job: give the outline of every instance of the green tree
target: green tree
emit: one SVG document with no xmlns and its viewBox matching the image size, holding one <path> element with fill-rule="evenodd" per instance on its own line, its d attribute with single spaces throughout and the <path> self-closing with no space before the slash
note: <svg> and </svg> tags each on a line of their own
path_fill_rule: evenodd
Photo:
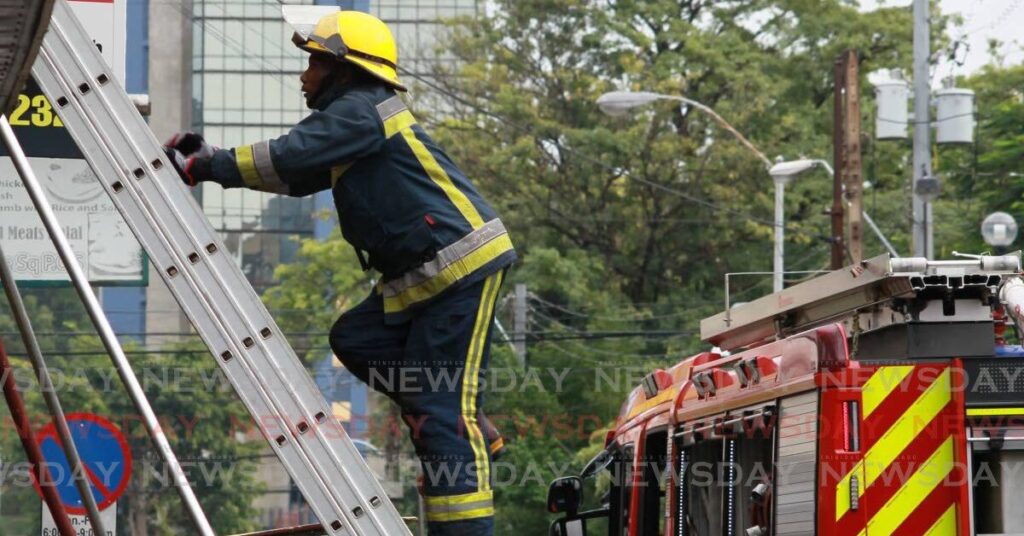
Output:
<svg viewBox="0 0 1024 536">
<path fill-rule="evenodd" d="M 703 349 L 695 333 L 699 319 L 721 309 L 722 273 L 770 269 L 772 230 L 772 188 L 763 163 L 697 108 L 662 102 L 622 118 L 604 116 L 594 102 L 604 92 L 620 88 L 683 95 L 712 107 L 770 156 L 832 158 L 832 65 L 840 52 L 852 48 L 860 54 L 863 89 L 872 69 L 912 66 L 910 8 L 887 8 L 862 13 L 854 2 L 835 0 L 692 1 L 688 0 L 497 0 L 486 17 L 456 21 L 443 50 L 457 61 L 438 66 L 444 75 L 420 83 L 449 97 L 444 113 L 429 118 L 443 144 L 500 210 L 524 259 L 509 281 L 529 283 L 534 295 L 530 364 L 540 368 L 569 367 L 573 370 L 561 393 L 495 396 L 496 406 L 510 412 L 603 416 L 608 427 L 633 383 L 604 390 L 589 371 L 649 370 L 670 364 Z M 787 267 L 793 271 L 827 267 L 831 181 L 820 173 L 796 182 L 787 193 Z M 866 205 L 902 251 L 909 250 L 909 171 L 905 145 L 867 143 L 865 174 L 872 184 Z M 577 469 L 604 444 L 600 426 L 567 442 L 519 435 L 511 451 L 517 463 L 574 460 Z M 548 520 L 531 516 L 543 508 L 543 487 L 529 485 L 499 489 L 499 533 L 540 533 Z M 770 291 L 769 279 L 740 279 L 733 291 L 734 302 L 757 297 Z M 945 18 L 935 11 L 932 42 L 943 47 Z M 863 93 L 864 132 L 869 136 L 873 100 L 866 89 Z M 881 245 L 869 235 L 866 251 L 881 254 Z M 605 338 L 604 334 L 635 332 L 640 336 Z"/>
<path fill-rule="evenodd" d="M 837 1 L 727 1 L 633 0 L 610 2 L 575 0 L 498 1 L 494 15 L 457 23 L 446 49 L 458 59 L 456 70 L 435 84 L 451 96 L 453 113 L 438 118 L 440 139 L 501 207 L 520 244 L 584 249 L 598 256 L 632 302 L 674 301 L 720 287 L 719 274 L 740 269 L 771 269 L 771 183 L 762 163 L 698 109 L 665 103 L 625 118 L 609 118 L 600 112 L 594 102 L 605 91 L 620 88 L 684 95 L 713 107 L 769 155 L 828 157 L 831 153 L 832 65 L 839 52 L 851 47 L 861 52 L 863 72 L 882 67 L 909 67 L 911 32 L 909 9 L 892 8 L 861 14 L 852 3 Z M 802 181 L 788 196 L 792 268 L 818 268 L 827 253 L 828 219 L 821 211 L 831 197 L 827 179 Z M 892 181 L 887 192 L 910 202 L 901 181 Z"/>
<path fill-rule="evenodd" d="M 327 349 L 327 334 L 340 312 L 349 309 L 368 295 L 372 287 L 370 276 L 361 270 L 353 248 L 342 239 L 337 227 L 326 241 L 302 239 L 294 262 L 279 266 L 273 276 L 281 283 L 267 290 L 262 298 L 275 317 L 278 323 L 307 365 L 322 357 Z"/>
</svg>

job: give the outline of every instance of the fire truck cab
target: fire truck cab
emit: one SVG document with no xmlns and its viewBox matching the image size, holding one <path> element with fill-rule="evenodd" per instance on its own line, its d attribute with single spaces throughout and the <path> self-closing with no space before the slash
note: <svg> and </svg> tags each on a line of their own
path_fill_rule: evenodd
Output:
<svg viewBox="0 0 1024 536">
<path fill-rule="evenodd" d="M 551 524 L 551 536 L 613 535 L 617 536 L 904 535 L 1024 534 L 1024 350 L 1004 344 L 1006 326 L 1024 321 L 1024 283 L 1021 279 L 1020 254 L 939 262 L 881 256 L 726 311 L 701 322 L 702 339 L 716 348 L 650 373 L 625 401 L 603 450 L 579 475 L 557 479 L 549 489 L 548 511 L 562 515 Z M 583 511 L 582 480 L 601 474 L 610 476 L 611 488 L 595 508 Z"/>
</svg>

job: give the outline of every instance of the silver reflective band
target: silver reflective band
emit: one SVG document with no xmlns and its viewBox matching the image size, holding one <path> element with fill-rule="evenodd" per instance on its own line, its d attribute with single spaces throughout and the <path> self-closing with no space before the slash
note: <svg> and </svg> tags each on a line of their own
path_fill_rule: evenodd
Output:
<svg viewBox="0 0 1024 536">
<path fill-rule="evenodd" d="M 448 267 L 471 254 L 480 247 L 501 236 L 507 235 L 507 231 L 500 219 L 493 219 L 454 243 L 437 252 L 436 257 L 420 266 L 409 271 L 397 278 L 383 284 L 383 293 L 385 297 L 395 296 L 409 288 L 417 286 L 435 277 Z"/>
<path fill-rule="evenodd" d="M 438 504 L 433 504 L 430 502 L 426 502 L 425 507 L 426 511 L 431 514 L 446 513 L 458 513 L 493 507 L 493 499 L 485 499 L 461 504 L 454 503 Z"/>
<path fill-rule="evenodd" d="M 254 165 L 262 180 L 263 184 L 265 190 L 272 192 L 285 194 L 289 194 L 289 187 L 281 180 L 274 167 L 271 159 L 269 141 L 262 141 L 252 145 Z"/>
<path fill-rule="evenodd" d="M 396 95 L 375 106 L 383 122 L 385 121 L 408 109 L 403 100 L 397 95 Z"/>
</svg>

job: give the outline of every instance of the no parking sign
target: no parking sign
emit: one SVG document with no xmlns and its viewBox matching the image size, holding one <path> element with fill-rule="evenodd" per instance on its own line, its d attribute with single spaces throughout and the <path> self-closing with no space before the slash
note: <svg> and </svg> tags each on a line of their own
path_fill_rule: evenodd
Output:
<svg viewBox="0 0 1024 536">
<path fill-rule="evenodd" d="M 71 434 L 83 464 L 86 476 L 109 533 L 113 534 L 116 517 L 116 500 L 125 493 L 131 477 L 132 459 L 126 438 L 114 424 L 99 415 L 84 413 L 69 413 L 67 419 Z M 63 450 L 55 428 L 52 422 L 37 433 L 37 438 L 52 479 L 61 499 L 72 519 L 72 523 L 76 528 L 89 526 L 84 517 L 86 512 L 82 498 L 78 491 L 70 464 Z M 43 536 L 58 535 L 50 517 L 48 509 L 44 507 Z"/>
</svg>

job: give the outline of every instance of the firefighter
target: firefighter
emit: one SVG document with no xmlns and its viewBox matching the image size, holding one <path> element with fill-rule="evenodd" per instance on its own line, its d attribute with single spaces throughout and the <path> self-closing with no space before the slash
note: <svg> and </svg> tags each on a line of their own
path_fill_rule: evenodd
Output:
<svg viewBox="0 0 1024 536">
<path fill-rule="evenodd" d="M 480 388 L 488 363 L 495 304 L 506 268 L 516 259 L 514 249 L 502 221 L 463 173 L 420 126 L 399 95 L 407 90 L 397 75 L 397 49 L 391 33 L 383 21 L 362 12 L 338 11 L 321 18 L 309 35 L 295 34 L 294 43 L 309 54 L 308 67 L 301 76 L 302 90 L 312 113 L 281 137 L 225 150 L 212 148 L 195 133 L 174 136 L 165 149 L 187 185 L 210 181 L 227 188 L 245 188 L 300 197 L 331 189 L 343 236 L 355 249 L 362 267 L 380 272 L 380 280 L 365 301 L 341 315 L 330 331 L 330 346 L 352 373 L 399 404 L 421 463 L 428 530 L 432 536 L 493 534 L 492 450 L 500 447 L 501 439 L 482 416 L 483 397 Z"/>
</svg>

